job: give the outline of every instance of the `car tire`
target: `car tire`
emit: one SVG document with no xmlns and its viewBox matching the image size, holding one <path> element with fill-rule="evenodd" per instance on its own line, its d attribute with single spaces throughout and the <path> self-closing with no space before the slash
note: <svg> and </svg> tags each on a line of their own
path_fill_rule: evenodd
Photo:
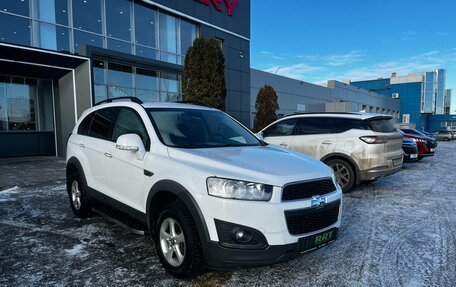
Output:
<svg viewBox="0 0 456 287">
<path fill-rule="evenodd" d="M 446 141 L 450 141 L 451 140 L 447 137 L 446 136 L 444 140 Z"/>
<path fill-rule="evenodd" d="M 338 182 L 341 187 L 343 192 L 345 193 L 350 192 L 353 188 L 355 184 L 355 176 L 356 178 L 355 172 L 351 165 L 347 161 L 340 159 L 330 159 L 325 162 L 334 172 L 338 181 Z"/>
<path fill-rule="evenodd" d="M 91 217 L 93 214 L 90 203 L 87 196 L 85 187 L 82 182 L 81 177 L 77 171 L 72 172 L 68 179 L 67 184 L 67 190 L 69 197 L 71 207 L 75 215 L 80 218 L 84 218 Z"/>
<path fill-rule="evenodd" d="M 425 156 L 418 156 L 418 161 L 421 161 L 424 157 Z"/>
<path fill-rule="evenodd" d="M 155 245 L 161 263 L 168 273 L 178 278 L 185 279 L 192 278 L 201 273 L 204 269 L 204 262 L 201 244 L 196 225 L 190 213 L 184 204 L 179 200 L 163 208 L 159 215 L 155 230 Z"/>
</svg>

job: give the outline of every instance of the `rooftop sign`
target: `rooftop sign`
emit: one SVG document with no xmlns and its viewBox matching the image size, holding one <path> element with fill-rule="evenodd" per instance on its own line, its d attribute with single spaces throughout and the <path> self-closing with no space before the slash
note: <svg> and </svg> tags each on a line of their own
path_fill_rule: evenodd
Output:
<svg viewBox="0 0 456 287">
<path fill-rule="evenodd" d="M 210 4 L 212 3 L 215 8 L 220 12 L 223 10 L 222 7 L 222 3 L 226 3 L 225 4 L 227 11 L 227 15 L 232 16 L 234 8 L 237 6 L 240 0 L 196 0 L 208 6 L 212 5 Z"/>
</svg>

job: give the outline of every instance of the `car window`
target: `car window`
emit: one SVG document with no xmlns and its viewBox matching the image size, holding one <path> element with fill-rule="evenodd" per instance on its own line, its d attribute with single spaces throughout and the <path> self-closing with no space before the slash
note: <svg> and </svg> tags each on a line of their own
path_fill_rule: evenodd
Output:
<svg viewBox="0 0 456 287">
<path fill-rule="evenodd" d="M 113 131 L 112 139 L 114 142 L 122 135 L 131 133 L 136 134 L 140 137 L 147 151 L 150 149 L 150 139 L 144 124 L 137 112 L 132 109 L 128 108 L 121 108 L 117 116 L 117 119 Z"/>
<path fill-rule="evenodd" d="M 338 118 L 335 118 L 333 123 L 335 131 L 338 133 L 342 133 L 348 131 L 352 129 L 367 130 L 368 128 L 367 122 L 359 119 Z"/>
<path fill-rule="evenodd" d="M 81 123 L 78 128 L 78 134 L 87 136 L 89 133 L 90 127 L 93 117 L 95 113 L 96 112 L 92 112 L 84 118 L 81 122 Z"/>
<path fill-rule="evenodd" d="M 375 132 L 381 132 L 385 133 L 396 132 L 396 130 L 389 119 L 384 118 L 378 119 L 379 118 L 376 119 L 368 120 L 369 127 Z"/>
<path fill-rule="evenodd" d="M 287 119 L 289 120 L 284 120 L 277 123 L 267 128 L 267 129 L 263 131 L 263 137 L 269 137 L 284 136 L 288 136 L 293 134 L 294 126 L 295 128 L 296 119 Z"/>
<path fill-rule="evenodd" d="M 333 119 L 324 117 L 305 117 L 298 119 L 296 133 L 298 135 L 327 134 L 334 133 L 333 124 Z"/>
<path fill-rule="evenodd" d="M 187 109 L 147 109 L 157 133 L 164 144 L 171 147 L 186 148 L 207 148 L 237 146 L 261 146 L 260 142 L 254 135 L 223 112 L 211 110 Z"/>
<path fill-rule="evenodd" d="M 117 111 L 113 108 L 105 108 L 97 111 L 94 116 L 92 122 L 89 133 L 89 136 L 105 140 L 112 141 L 112 132 L 113 128 L 116 118 Z"/>
</svg>

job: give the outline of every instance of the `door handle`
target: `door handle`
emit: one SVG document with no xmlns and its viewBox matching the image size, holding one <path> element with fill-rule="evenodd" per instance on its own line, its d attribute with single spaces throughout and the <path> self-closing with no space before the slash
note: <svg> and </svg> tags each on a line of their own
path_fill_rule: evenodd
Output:
<svg viewBox="0 0 456 287">
<path fill-rule="evenodd" d="M 112 158 L 112 154 L 108 152 L 105 152 L 104 155 L 109 158 Z"/>
<path fill-rule="evenodd" d="M 85 147 L 86 146 L 82 143 L 79 144 L 79 145 L 81 149 L 84 149 Z"/>
<path fill-rule="evenodd" d="M 322 144 L 324 144 L 328 145 L 334 143 L 332 141 L 326 140 L 327 141 L 323 141 Z"/>
<path fill-rule="evenodd" d="M 284 147 L 288 147 L 288 144 L 285 142 L 279 144 L 281 145 L 279 146 Z"/>
</svg>

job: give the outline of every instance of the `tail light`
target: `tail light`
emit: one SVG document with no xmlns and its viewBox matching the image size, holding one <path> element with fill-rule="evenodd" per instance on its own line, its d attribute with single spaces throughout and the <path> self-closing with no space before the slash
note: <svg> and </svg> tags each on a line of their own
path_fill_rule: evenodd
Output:
<svg viewBox="0 0 456 287">
<path fill-rule="evenodd" d="M 378 144 L 387 143 L 388 141 L 388 139 L 383 137 L 373 136 L 363 136 L 359 138 L 361 140 L 368 144 Z"/>
</svg>

